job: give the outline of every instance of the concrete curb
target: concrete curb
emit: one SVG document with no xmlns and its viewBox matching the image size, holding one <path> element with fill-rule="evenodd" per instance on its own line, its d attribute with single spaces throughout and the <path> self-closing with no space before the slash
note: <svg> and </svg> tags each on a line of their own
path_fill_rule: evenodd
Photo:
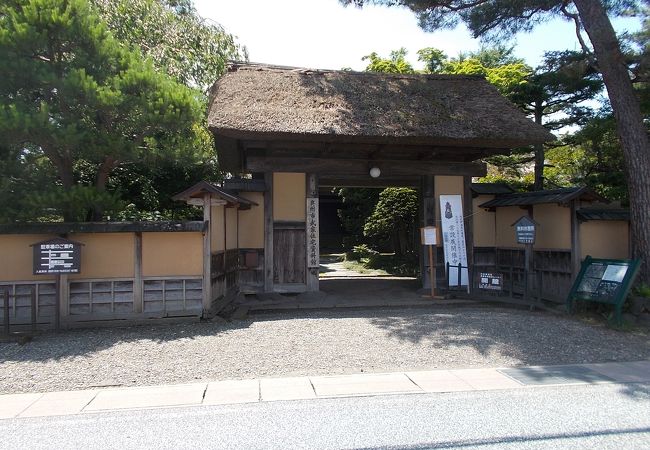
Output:
<svg viewBox="0 0 650 450">
<path fill-rule="evenodd" d="M 187 384 L 102 389 L 40 393 L 10 394 L 0 395 L 0 419 L 70 415 L 108 411 L 210 405 L 221 405 L 278 401 L 377 395 L 432 393 L 510 389 L 524 389 L 535 387 L 616 383 L 650 382 L 650 360 L 643 361 L 555 366 L 538 366 L 519 368 L 493 368 L 421 371 L 279 378 L 267 378 L 247 380 L 227 380 Z"/>
</svg>

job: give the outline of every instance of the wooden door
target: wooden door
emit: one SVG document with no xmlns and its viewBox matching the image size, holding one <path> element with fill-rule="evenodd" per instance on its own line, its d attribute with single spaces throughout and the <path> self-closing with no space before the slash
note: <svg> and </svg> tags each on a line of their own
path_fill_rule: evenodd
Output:
<svg viewBox="0 0 650 450">
<path fill-rule="evenodd" d="M 274 224 L 273 239 L 273 248 L 274 284 L 284 285 L 291 284 L 300 284 L 304 285 L 306 282 L 306 236 L 304 223 L 276 223 Z"/>
</svg>

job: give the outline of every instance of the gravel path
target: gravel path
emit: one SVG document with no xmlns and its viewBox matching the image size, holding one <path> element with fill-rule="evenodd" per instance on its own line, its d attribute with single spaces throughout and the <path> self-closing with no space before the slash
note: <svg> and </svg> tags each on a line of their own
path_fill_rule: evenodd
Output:
<svg viewBox="0 0 650 450">
<path fill-rule="evenodd" d="M 317 312 L 258 315 L 251 320 L 222 323 L 200 323 L 122 328 L 79 330 L 41 336 L 23 346 L 13 343 L 0 343 L 0 393 L 81 389 L 100 386 L 122 385 L 126 386 L 192 382 L 199 380 L 317 374 L 330 374 L 442 368 L 483 367 L 641 360 L 650 358 L 650 337 L 644 334 L 622 333 L 569 318 L 502 308 L 451 308 L 348 311 L 334 310 Z"/>
</svg>

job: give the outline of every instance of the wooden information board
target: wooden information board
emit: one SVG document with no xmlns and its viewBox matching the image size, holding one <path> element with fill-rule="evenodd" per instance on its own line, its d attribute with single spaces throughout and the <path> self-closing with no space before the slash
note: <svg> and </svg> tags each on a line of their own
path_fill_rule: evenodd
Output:
<svg viewBox="0 0 650 450">
<path fill-rule="evenodd" d="M 75 274 L 80 273 L 81 267 L 81 244 L 77 242 L 62 238 L 55 238 L 33 244 L 33 275 L 60 274 Z"/>
</svg>

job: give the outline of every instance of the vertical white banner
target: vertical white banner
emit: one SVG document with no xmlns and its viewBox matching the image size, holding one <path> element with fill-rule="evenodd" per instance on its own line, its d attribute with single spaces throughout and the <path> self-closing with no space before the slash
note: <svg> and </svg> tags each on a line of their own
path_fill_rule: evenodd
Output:
<svg viewBox="0 0 650 450">
<path fill-rule="evenodd" d="M 459 262 L 464 267 L 461 271 L 460 286 L 468 286 L 468 279 L 467 258 L 462 201 L 461 195 L 440 195 L 440 212 L 445 263 L 450 265 L 448 276 L 448 280 L 449 286 L 459 286 L 458 267 Z"/>
</svg>

